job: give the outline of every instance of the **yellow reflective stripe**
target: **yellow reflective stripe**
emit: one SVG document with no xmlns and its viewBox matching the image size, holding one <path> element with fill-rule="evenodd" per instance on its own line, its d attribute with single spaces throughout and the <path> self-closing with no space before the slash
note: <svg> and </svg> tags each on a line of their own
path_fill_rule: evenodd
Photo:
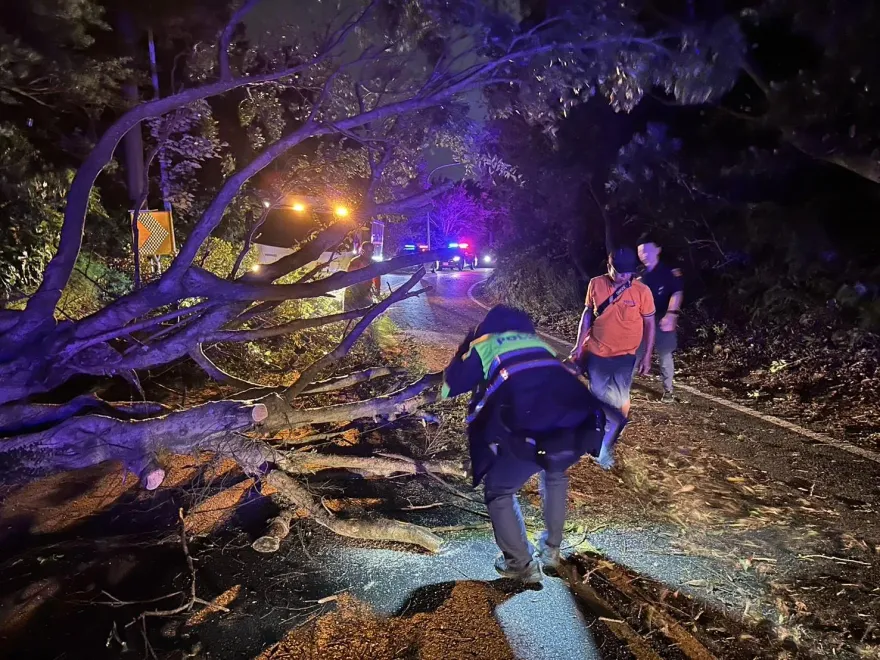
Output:
<svg viewBox="0 0 880 660">
<path fill-rule="evenodd" d="M 472 350 L 474 349 L 476 345 L 486 341 L 493 335 L 485 334 L 475 339 L 471 342 L 468 350 L 462 357 L 463 361 L 467 359 L 470 355 Z"/>
<path fill-rule="evenodd" d="M 473 343 L 472 348 L 477 351 L 482 363 L 484 378 L 489 377 L 493 361 L 497 358 L 503 359 L 504 354 L 525 349 L 542 349 L 556 357 L 556 352 L 547 344 L 541 340 L 534 334 L 523 332 L 507 332 L 502 333 L 486 335 Z"/>
</svg>

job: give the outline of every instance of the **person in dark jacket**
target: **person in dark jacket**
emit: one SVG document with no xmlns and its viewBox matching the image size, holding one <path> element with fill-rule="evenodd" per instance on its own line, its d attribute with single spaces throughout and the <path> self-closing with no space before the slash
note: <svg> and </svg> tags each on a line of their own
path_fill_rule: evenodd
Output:
<svg viewBox="0 0 880 660">
<path fill-rule="evenodd" d="M 566 512 L 568 483 L 567 470 L 585 454 L 598 456 L 603 446 L 609 452 L 626 421 L 620 413 L 594 397 L 585 383 L 557 357 L 553 349 L 539 338 L 528 314 L 506 306 L 496 306 L 489 311 L 483 321 L 468 334 L 444 372 L 443 397 L 453 397 L 472 391 L 468 417 L 468 436 L 474 487 L 484 480 L 485 500 L 501 555 L 496 559 L 495 568 L 501 575 L 530 583 L 542 581 L 541 563 L 553 570 L 558 565 Z M 533 474 L 543 471 L 541 487 L 546 530 L 540 537 L 537 558 L 533 546 L 529 543 L 516 495 Z"/>
</svg>

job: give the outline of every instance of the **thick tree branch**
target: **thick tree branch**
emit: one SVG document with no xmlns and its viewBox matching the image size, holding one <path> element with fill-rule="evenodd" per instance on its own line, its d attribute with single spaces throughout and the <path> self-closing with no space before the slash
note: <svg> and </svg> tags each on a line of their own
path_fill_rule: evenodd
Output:
<svg viewBox="0 0 880 660">
<path fill-rule="evenodd" d="M 141 421 L 125 421 L 98 415 L 87 415 L 71 418 L 46 430 L 19 436 L 12 440 L 0 441 L 0 455 L 16 453 L 19 469 L 38 474 L 89 467 L 107 461 L 121 461 L 129 472 L 151 479 L 150 483 L 157 486 L 165 476 L 157 474 L 154 458 L 163 453 L 191 454 L 196 451 L 210 451 L 234 458 L 247 473 L 257 474 L 263 464 L 274 458 L 273 452 L 261 444 L 239 435 L 265 420 L 268 411 L 264 405 L 251 402 L 219 401 L 201 405 L 191 409 Z"/>
<path fill-rule="evenodd" d="M 235 282 L 229 282 L 201 269 L 191 268 L 184 281 L 182 289 L 192 296 L 210 295 L 216 302 L 233 302 L 278 301 L 318 297 L 379 276 L 391 273 L 401 268 L 423 265 L 436 260 L 448 254 L 448 249 L 401 256 L 350 272 L 338 272 L 326 277 L 312 282 L 278 285 L 247 282 L 241 279 Z"/>
<path fill-rule="evenodd" d="M 282 470 L 291 474 L 311 474 L 330 469 L 344 469 L 386 477 L 398 474 L 433 474 L 450 476 L 464 479 L 468 476 L 465 467 L 461 462 L 447 461 L 431 461 L 405 460 L 379 456 L 347 456 L 299 451 L 285 453 L 276 458 L 275 463 Z"/>
<path fill-rule="evenodd" d="M 204 343 L 239 342 L 253 341 L 280 336 L 303 330 L 319 327 L 333 323 L 358 319 L 368 314 L 373 307 L 367 307 L 320 317 L 300 319 L 279 325 L 249 330 L 222 330 L 205 337 Z M 408 293 L 399 300 L 402 300 L 423 294 L 428 289 L 423 289 Z"/>
<path fill-rule="evenodd" d="M 110 403 L 101 399 L 96 394 L 78 396 L 63 404 L 11 404 L 0 407 L 0 435 L 8 436 L 26 433 L 40 428 L 54 425 L 85 412 L 98 412 L 109 417 L 120 419 L 135 419 L 157 415 L 171 411 L 168 407 L 162 404 L 151 402 L 132 402 Z"/>
<path fill-rule="evenodd" d="M 402 214 L 419 210 L 430 204 L 435 198 L 453 189 L 456 184 L 453 180 L 433 187 L 421 193 L 404 198 L 374 205 L 370 210 L 372 216 Z"/>
<path fill-rule="evenodd" d="M 374 520 L 341 520 L 330 514 L 312 497 L 304 487 L 280 470 L 272 470 L 264 480 L 277 492 L 272 498 L 283 506 L 299 508 L 307 513 L 313 520 L 337 534 L 352 538 L 382 541 L 391 541 L 416 545 L 435 553 L 440 547 L 442 542 L 440 538 L 425 528 L 403 522 L 384 519 Z"/>
</svg>

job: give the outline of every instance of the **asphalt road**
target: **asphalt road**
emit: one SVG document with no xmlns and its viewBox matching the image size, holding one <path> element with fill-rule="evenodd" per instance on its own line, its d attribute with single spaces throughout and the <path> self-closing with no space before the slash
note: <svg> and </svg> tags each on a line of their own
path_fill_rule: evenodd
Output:
<svg viewBox="0 0 880 660">
<path fill-rule="evenodd" d="M 634 422 L 674 430 L 670 441 L 675 442 L 675 427 L 697 435 L 714 456 L 742 467 L 762 483 L 791 493 L 794 508 L 808 512 L 814 509 L 823 510 L 825 522 L 806 525 L 823 539 L 822 551 L 852 558 L 862 564 L 837 564 L 806 565 L 797 552 L 783 543 L 779 547 L 779 566 L 790 568 L 790 574 L 809 578 L 809 572 L 831 569 L 842 573 L 856 565 L 865 569 L 860 578 L 875 584 L 880 575 L 880 515 L 880 465 L 874 456 L 858 455 L 790 428 L 785 428 L 740 409 L 732 408 L 719 399 L 712 400 L 696 395 L 698 390 L 690 387 L 686 402 L 671 408 L 653 401 L 656 384 L 642 380 L 634 394 Z M 589 541 L 612 559 L 663 582 L 713 601 L 732 612 L 771 603 L 758 585 L 738 584 L 736 592 L 723 595 L 688 588 L 688 584 L 698 584 L 718 568 L 704 558 L 684 556 L 664 541 L 681 530 L 636 527 L 608 529 L 590 536 Z M 482 319 L 486 311 L 468 298 L 471 288 L 487 276 L 487 271 L 431 274 L 423 282 L 433 288 L 429 295 L 403 302 L 388 312 L 401 330 L 433 348 L 432 368 L 442 368 L 467 331 Z M 394 287 L 406 280 L 405 274 L 385 278 Z M 549 341 L 559 350 L 568 352 L 569 346 L 557 341 Z"/>
</svg>

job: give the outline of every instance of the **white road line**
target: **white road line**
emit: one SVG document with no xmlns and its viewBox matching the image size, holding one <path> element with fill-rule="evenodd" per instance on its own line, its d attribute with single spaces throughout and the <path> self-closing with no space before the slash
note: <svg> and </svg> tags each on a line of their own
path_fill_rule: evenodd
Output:
<svg viewBox="0 0 880 660">
<path fill-rule="evenodd" d="M 823 434 L 815 432 L 793 423 L 752 409 L 732 401 L 703 392 L 691 386 L 676 382 L 676 387 L 687 392 L 739 412 L 772 424 L 818 442 L 853 454 L 880 464 L 880 453 L 875 452 Z M 473 293 L 477 286 L 483 283 L 483 280 L 472 285 L 467 291 L 467 295 L 471 302 L 486 310 L 491 308 L 477 299 Z M 539 330 L 538 335 L 567 346 L 571 346 L 571 342 L 551 334 Z"/>
</svg>

